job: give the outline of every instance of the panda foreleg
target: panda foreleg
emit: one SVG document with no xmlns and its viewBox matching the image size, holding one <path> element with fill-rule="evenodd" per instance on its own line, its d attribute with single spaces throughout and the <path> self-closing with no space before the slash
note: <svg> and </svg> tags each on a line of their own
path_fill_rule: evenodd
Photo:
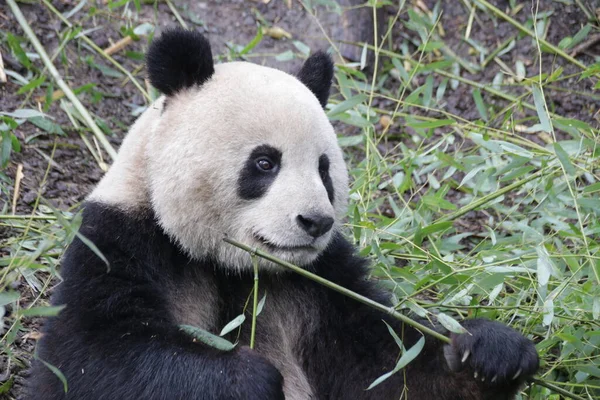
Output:
<svg viewBox="0 0 600 400">
<path fill-rule="evenodd" d="M 33 368 L 29 399 L 129 400 L 164 399 L 283 400 L 282 374 L 264 358 L 244 347 L 225 352 L 207 346 L 181 331 L 167 299 L 167 288 L 174 283 L 169 266 L 180 259 L 165 238 L 132 222 L 120 223 L 111 221 L 109 213 L 98 214 L 113 226 L 121 227 L 124 232 L 117 235 L 107 235 L 105 229 L 99 229 L 90 218 L 83 224 L 82 233 L 96 244 L 110 264 L 110 268 L 86 245 L 76 238 L 64 256 L 62 269 L 64 280 L 56 289 L 52 303 L 65 306 L 58 316 L 48 319 L 37 350 L 39 359 L 59 369 L 66 379 L 68 388 L 66 394 L 59 378 L 40 362 L 36 362 Z M 115 241 L 112 237 L 129 237 L 129 242 L 123 243 Z"/>
<path fill-rule="evenodd" d="M 189 345 L 179 340 L 169 340 L 157 337 L 133 337 L 113 336 L 116 332 L 97 335 L 99 342 L 82 341 L 84 334 L 70 332 L 71 339 L 65 339 L 63 353 L 51 356 L 45 351 L 44 358 L 61 370 L 67 380 L 68 390 L 65 394 L 61 381 L 42 365 L 36 365 L 34 372 L 36 379 L 30 393 L 30 398 L 47 400 L 60 399 L 120 399 L 124 400 L 155 399 L 283 399 L 281 374 L 269 363 L 249 350 L 242 349 L 226 353 L 217 351 L 196 343 Z"/>
<path fill-rule="evenodd" d="M 425 345 L 419 355 L 402 370 L 373 389 L 373 395 L 364 394 L 364 398 L 373 399 L 464 400 L 512 400 L 527 378 L 532 376 L 537 371 L 539 362 L 533 343 L 514 330 L 500 323 L 483 319 L 465 320 L 462 325 L 470 332 L 459 335 L 452 335 L 452 345 L 446 345 L 434 338 L 425 335 Z M 350 350 L 356 353 L 353 358 L 359 363 L 358 370 L 363 370 L 372 382 L 386 371 L 377 371 L 377 366 L 385 366 L 389 370 L 393 368 L 399 354 L 399 350 L 382 320 L 386 321 L 401 339 L 405 348 L 410 349 L 423 335 L 415 329 L 380 313 L 360 307 L 360 312 L 353 311 L 354 318 L 346 318 L 350 325 L 345 327 L 344 332 L 352 332 L 354 345 Z"/>
</svg>

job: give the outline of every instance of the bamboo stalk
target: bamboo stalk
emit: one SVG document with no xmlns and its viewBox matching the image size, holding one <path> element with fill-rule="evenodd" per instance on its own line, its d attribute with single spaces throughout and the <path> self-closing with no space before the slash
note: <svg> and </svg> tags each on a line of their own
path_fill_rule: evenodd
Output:
<svg viewBox="0 0 600 400">
<path fill-rule="evenodd" d="M 14 0 L 6 0 L 14 15 L 23 30 L 28 37 L 33 46 L 56 83 L 65 94 L 65 95 L 72 103 L 102 145 L 105 150 L 113 160 L 116 158 L 117 153 L 109 142 L 104 134 L 99 128 L 88 111 L 79 100 L 68 85 L 62 78 L 59 72 L 53 64 L 45 50 L 22 13 L 19 7 Z"/>
<path fill-rule="evenodd" d="M 252 255 L 252 260 L 254 272 L 254 276 L 253 299 L 253 308 L 251 328 L 250 346 L 251 350 L 255 348 L 256 320 L 257 318 L 258 300 L 258 285 L 259 281 L 258 270 L 258 260 L 255 255 Z"/>
<path fill-rule="evenodd" d="M 295 265 L 279 259 L 267 253 L 255 248 L 253 248 L 230 238 L 223 238 L 224 241 L 232 245 L 248 252 L 252 255 L 255 255 L 280 265 L 306 278 L 314 281 L 326 287 L 342 294 L 368 306 L 378 310 L 399 320 L 406 324 L 415 328 L 446 343 L 450 343 L 450 339 L 436 331 L 405 316 L 397 311 L 392 307 L 378 303 L 367 297 L 354 292 Z"/>
<path fill-rule="evenodd" d="M 374 301 L 368 298 L 334 283 L 295 265 L 277 258 L 260 250 L 251 247 L 232 239 L 226 237 L 222 240 L 232 245 L 246 251 L 253 257 L 258 256 L 284 267 L 304 277 L 366 305 L 375 309 L 383 312 L 445 343 L 450 344 L 451 339 L 413 320 L 398 312 L 393 308 Z M 568 398 L 575 400 L 586 400 L 581 397 L 571 393 L 566 390 L 537 378 L 532 378 L 531 382 L 547 388 Z"/>
</svg>

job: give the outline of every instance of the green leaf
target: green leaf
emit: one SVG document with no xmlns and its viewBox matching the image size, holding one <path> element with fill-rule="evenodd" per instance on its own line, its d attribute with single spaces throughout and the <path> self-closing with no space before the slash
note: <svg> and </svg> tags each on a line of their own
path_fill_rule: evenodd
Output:
<svg viewBox="0 0 600 400">
<path fill-rule="evenodd" d="M 260 315 L 264 307 L 267 295 L 266 291 L 265 293 L 257 305 L 257 316 Z"/>
<path fill-rule="evenodd" d="M 28 316 L 26 317 L 37 316 L 35 317 L 41 316 L 45 317 L 50 316 L 56 316 L 66 306 L 62 305 L 60 306 L 44 306 L 32 307 L 28 309 L 22 309 L 17 313 L 21 316 Z"/>
<path fill-rule="evenodd" d="M 558 158 L 566 173 L 571 176 L 575 176 L 576 172 L 574 167 L 570 160 L 568 155 L 559 143 L 555 142 L 553 146 L 556 154 Z"/>
<path fill-rule="evenodd" d="M 451 332 L 459 334 L 467 333 L 467 330 L 460 325 L 460 323 L 453 318 L 443 313 L 440 313 L 436 315 L 441 325 Z"/>
<path fill-rule="evenodd" d="M 294 58 L 294 54 L 291 50 L 287 50 L 287 51 L 281 53 L 276 56 L 275 57 L 276 60 L 281 62 L 286 61 L 292 60 Z"/>
<path fill-rule="evenodd" d="M 13 53 L 18 60 L 25 68 L 29 69 L 32 65 L 24 50 L 22 49 L 19 40 L 15 36 L 8 32 L 6 35 L 7 42 Z"/>
<path fill-rule="evenodd" d="M 338 143 L 340 147 L 356 146 L 364 142 L 364 135 L 360 134 L 359 135 L 347 136 L 342 136 L 338 137 Z"/>
<path fill-rule="evenodd" d="M 533 158 L 533 153 L 519 146 L 512 143 L 500 141 L 497 142 L 501 149 L 509 153 L 511 153 L 522 157 L 529 158 L 527 159 Z"/>
<path fill-rule="evenodd" d="M 374 381 L 366 390 L 370 390 L 386 380 L 394 374 L 399 371 L 407 365 L 419 355 L 423 348 L 425 343 L 425 338 L 426 337 L 422 336 L 417 343 L 408 350 L 403 353 L 393 370 L 381 376 Z"/>
<path fill-rule="evenodd" d="M 489 115 L 488 117 L 487 107 L 484 102 L 481 93 L 482 92 L 478 89 L 474 89 L 472 93 L 473 98 L 477 109 L 482 119 L 486 121 L 489 121 Z"/>
<path fill-rule="evenodd" d="M 180 329 L 187 334 L 207 345 L 216 349 L 226 351 L 230 351 L 234 349 L 236 345 L 230 342 L 203 329 L 188 325 L 179 325 Z"/>
<path fill-rule="evenodd" d="M 0 153 L 0 167 L 3 168 L 7 166 L 10 160 L 10 156 L 12 151 L 12 140 L 11 136 L 12 136 L 11 132 L 7 130 L 2 132 L 2 139 Z"/>
<path fill-rule="evenodd" d="M 548 254 L 546 250 L 543 246 L 537 246 L 536 251 L 538 256 L 537 263 L 537 278 L 539 286 L 543 287 L 547 285 L 550 277 L 552 273 L 553 269 L 552 263 Z"/>
<path fill-rule="evenodd" d="M 0 385 L 0 394 L 7 394 L 13 386 L 14 382 L 14 378 L 12 377 Z"/>
<path fill-rule="evenodd" d="M 425 121 L 421 122 L 408 121 L 407 120 L 406 125 L 417 129 L 421 129 L 436 128 L 444 126 L 452 125 L 456 123 L 456 121 L 452 119 L 444 119 L 442 120 Z"/>
<path fill-rule="evenodd" d="M 244 314 L 240 314 L 226 325 L 219 334 L 219 336 L 223 336 L 227 334 L 242 325 L 246 318 Z"/>
<path fill-rule="evenodd" d="M 368 97 L 366 94 L 359 94 L 339 103 L 330 109 L 327 113 L 328 117 L 333 117 L 353 108 L 359 104 L 363 103 Z"/>
<path fill-rule="evenodd" d="M 292 42 L 293 44 L 303 55 L 308 56 L 309 56 L 310 52 L 310 47 L 305 44 L 302 42 L 297 40 L 293 40 Z"/>
<path fill-rule="evenodd" d="M 544 95 L 539 86 L 533 84 L 532 90 L 536 111 L 540 120 L 539 129 L 545 132 L 549 133 L 553 130 L 550 122 L 550 118 L 547 111 L 546 112 Z"/>
<path fill-rule="evenodd" d="M 55 134 L 63 136 L 65 133 L 61 127 L 61 126 L 55 123 L 48 118 L 40 117 L 34 117 L 27 120 L 34 125 L 50 134 Z"/>
<path fill-rule="evenodd" d="M 56 367 L 38 358 L 36 358 L 40 361 L 53 373 L 57 376 L 62 383 L 63 385 L 64 392 L 67 393 L 68 391 L 68 387 L 66 378 L 62 372 Z"/>
<path fill-rule="evenodd" d="M 42 85 L 46 79 L 46 77 L 42 76 L 40 76 L 40 77 L 36 79 L 31 81 L 27 84 L 21 87 L 17 92 L 17 94 L 22 94 L 34 89 Z"/>
<path fill-rule="evenodd" d="M 16 301 L 20 298 L 20 293 L 15 291 L 11 291 L 13 292 L 1 292 L 0 295 L 0 307 L 7 305 Z"/>
<path fill-rule="evenodd" d="M 600 191 L 600 182 L 598 182 L 588 186 L 583 189 L 583 193 L 591 193 L 595 192 Z"/>
<path fill-rule="evenodd" d="M 4 115 L 17 119 L 29 119 L 35 117 L 47 117 L 47 115 L 37 110 L 33 109 L 18 109 L 13 112 L 0 112 L 0 115 Z"/>
<path fill-rule="evenodd" d="M 258 29 L 256 34 L 254 38 L 240 51 L 239 55 L 244 55 L 251 51 L 254 47 L 260 43 L 263 37 L 263 31 L 261 26 L 258 26 Z"/>
</svg>

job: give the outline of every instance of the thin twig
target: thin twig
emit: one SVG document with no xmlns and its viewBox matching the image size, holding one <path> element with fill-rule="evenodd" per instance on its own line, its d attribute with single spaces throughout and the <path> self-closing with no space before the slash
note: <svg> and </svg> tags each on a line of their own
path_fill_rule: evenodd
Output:
<svg viewBox="0 0 600 400">
<path fill-rule="evenodd" d="M 445 343 L 450 344 L 451 339 L 415 321 L 396 311 L 393 307 L 389 307 L 368 298 L 334 283 L 295 265 L 277 258 L 260 250 L 251 247 L 230 238 L 223 238 L 224 241 L 234 246 L 246 251 L 253 256 L 258 256 L 284 267 L 302 276 L 364 304 L 368 306 L 383 312 Z M 532 378 L 531 382 L 547 388 L 568 398 L 576 400 L 586 400 L 581 397 L 571 393 L 555 385 L 546 382 L 539 378 Z"/>
<path fill-rule="evenodd" d="M 104 134 L 96 124 L 90 114 L 60 75 L 47 54 L 43 46 L 40 42 L 22 13 L 19 7 L 14 0 L 6 0 L 21 27 L 28 37 L 33 46 L 56 83 L 65 94 L 65 96 L 69 99 L 102 145 L 105 150 L 113 160 L 116 158 L 117 153 L 109 142 Z"/>
</svg>

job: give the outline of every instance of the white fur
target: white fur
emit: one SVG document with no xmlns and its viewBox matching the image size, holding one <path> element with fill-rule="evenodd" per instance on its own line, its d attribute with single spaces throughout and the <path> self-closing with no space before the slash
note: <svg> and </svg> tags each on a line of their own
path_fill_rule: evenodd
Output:
<svg viewBox="0 0 600 400">
<path fill-rule="evenodd" d="M 302 265 L 310 264 L 328 244 L 345 212 L 348 180 L 345 164 L 332 127 L 315 96 L 296 78 L 278 70 L 243 62 L 215 65 L 216 73 L 201 88 L 184 91 L 168 99 L 163 112 L 161 99 L 140 117 L 123 143 L 118 160 L 89 198 L 129 209 L 152 207 L 160 224 L 193 258 L 200 259 L 208 255 L 233 268 L 247 268 L 251 266 L 249 254 L 222 241 L 225 235 L 254 247 L 262 248 L 285 260 Z M 243 200 L 237 195 L 238 176 L 252 150 L 263 143 L 282 151 L 282 164 L 278 176 L 265 195 L 257 200 Z M 313 212 L 335 217 L 336 223 L 330 232 L 315 240 L 298 226 L 295 217 Z M 335 195 L 334 205 L 330 203 L 318 172 L 318 158 L 327 153 Z M 257 233 L 278 246 L 296 246 L 311 243 L 316 250 L 271 250 L 254 238 Z"/>
</svg>

